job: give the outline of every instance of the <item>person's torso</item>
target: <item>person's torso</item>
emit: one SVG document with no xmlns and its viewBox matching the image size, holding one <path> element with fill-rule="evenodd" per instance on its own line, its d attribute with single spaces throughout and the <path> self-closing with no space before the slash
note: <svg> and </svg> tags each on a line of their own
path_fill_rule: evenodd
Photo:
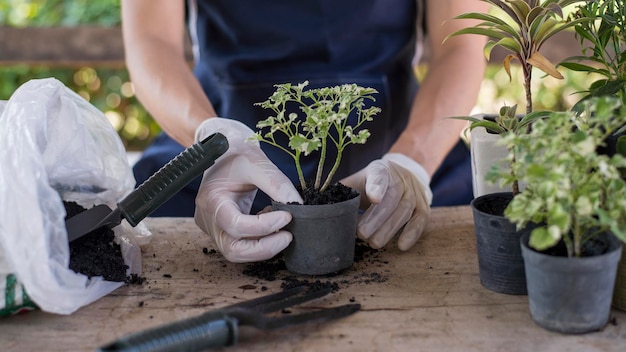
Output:
<svg viewBox="0 0 626 352">
<path fill-rule="evenodd" d="M 413 0 L 276 0 L 270 1 L 188 0 L 188 18 L 196 62 L 194 71 L 209 98 L 220 116 L 240 120 L 254 130 L 258 121 L 266 118 L 269 112 L 254 104 L 265 100 L 273 93 L 275 84 L 288 82 L 296 84 L 308 80 L 311 88 L 351 83 L 378 89 L 375 104 L 383 111 L 364 127 L 371 131 L 371 136 L 366 145 L 351 145 L 345 152 L 337 178 L 344 177 L 366 166 L 370 161 L 382 157 L 405 126 L 417 86 L 412 64 L 415 56 L 416 42 L 417 14 L 422 2 Z M 261 145 L 269 157 L 295 182 L 296 174 L 292 159 L 277 148 Z M 315 159 L 305 162 L 305 172 L 310 178 L 315 169 Z"/>
</svg>

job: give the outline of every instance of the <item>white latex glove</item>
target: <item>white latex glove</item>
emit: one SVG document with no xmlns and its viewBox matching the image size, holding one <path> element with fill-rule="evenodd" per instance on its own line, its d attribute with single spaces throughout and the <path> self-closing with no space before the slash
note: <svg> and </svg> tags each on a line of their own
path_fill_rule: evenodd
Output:
<svg viewBox="0 0 626 352">
<path fill-rule="evenodd" d="M 246 142 L 247 138 L 253 134 L 252 130 L 240 122 L 224 118 L 212 118 L 203 122 L 196 131 L 195 140 L 199 141 L 216 132 L 220 132 L 228 138 L 229 148 L 226 153 L 217 159 L 214 165 L 205 171 L 196 199 L 195 222 L 200 228 L 214 239 L 217 247 L 227 260 L 234 262 L 249 262 L 265 260 L 274 256 L 288 246 L 292 239 L 291 232 L 279 230 L 291 221 L 291 214 L 285 211 L 272 211 L 254 215 L 249 215 L 256 192 L 260 189 L 273 199 L 280 202 L 302 202 L 301 197 L 291 182 L 266 156 L 260 148 L 258 142 Z"/>
<path fill-rule="evenodd" d="M 381 159 L 373 161 L 365 168 L 339 182 L 358 190 L 361 194 L 361 208 L 367 209 L 359 221 L 357 231 L 358 237 L 367 242 L 373 248 L 381 248 L 387 244 L 401 228 L 402 230 L 397 243 L 400 250 L 407 250 L 415 244 L 421 235 L 429 219 L 432 194 L 429 186 L 430 178 L 424 168 L 412 159 L 402 154 L 394 153 L 388 153 Z"/>
</svg>

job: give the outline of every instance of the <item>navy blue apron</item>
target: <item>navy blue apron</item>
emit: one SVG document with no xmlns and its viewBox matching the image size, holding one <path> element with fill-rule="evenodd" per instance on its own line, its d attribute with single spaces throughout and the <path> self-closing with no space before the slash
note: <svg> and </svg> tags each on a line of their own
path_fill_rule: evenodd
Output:
<svg viewBox="0 0 626 352">
<path fill-rule="evenodd" d="M 373 160 L 382 157 L 405 127 L 417 88 L 412 62 L 415 54 L 417 10 L 416 0 L 304 0 L 244 1 L 218 0 L 214 1 L 189 1 L 187 9 L 191 35 L 195 43 L 196 64 L 194 72 L 219 116 L 239 120 L 255 131 L 257 122 L 266 118 L 271 112 L 253 104 L 266 100 L 275 90 L 274 84 L 310 82 L 309 88 L 354 83 L 378 90 L 375 103 L 383 111 L 364 126 L 372 133 L 366 145 L 350 145 L 344 152 L 341 165 L 335 176 L 337 180 L 360 170 Z M 431 184 L 434 195 L 433 206 L 467 204 L 472 200 L 471 168 L 468 148 L 460 141 L 433 177 Z M 163 133 L 146 150 L 134 168 L 135 176 L 139 184 L 184 149 Z M 151 216 L 193 216 L 196 195 L 200 182 L 200 177 Z M 297 176 L 292 159 L 282 151 L 262 143 L 261 147 L 271 160 L 296 184 Z M 307 178 L 312 178 L 316 168 L 317 154 L 304 160 L 303 169 Z M 259 191 L 252 210 L 253 214 L 269 203 L 269 198 Z M 334 160 L 333 150 L 326 160 Z"/>
</svg>

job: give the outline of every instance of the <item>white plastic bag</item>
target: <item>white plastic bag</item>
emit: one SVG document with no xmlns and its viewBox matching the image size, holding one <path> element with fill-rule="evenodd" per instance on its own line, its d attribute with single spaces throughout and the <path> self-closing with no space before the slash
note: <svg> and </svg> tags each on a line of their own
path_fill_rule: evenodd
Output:
<svg viewBox="0 0 626 352">
<path fill-rule="evenodd" d="M 106 281 L 99 277 L 88 278 L 69 269 L 69 248 L 64 220 L 65 212 L 63 201 L 74 201 L 85 208 L 104 203 L 112 207 L 133 189 L 135 183 L 121 140 L 103 113 L 54 78 L 31 80 L 18 88 L 7 102 L 0 103 L 0 292 L 5 290 L 5 298 L 0 294 L 0 310 L 28 303 L 19 301 L 29 297 L 43 311 L 60 314 L 69 314 L 120 287 L 123 283 Z M 135 229 L 126 224 L 115 228 L 116 238 L 121 245 L 125 263 L 129 266 L 129 273 L 141 274 L 141 253 L 136 239 L 146 242 L 151 233 L 141 224 Z M 19 296 L 22 285 L 27 295 Z"/>
</svg>

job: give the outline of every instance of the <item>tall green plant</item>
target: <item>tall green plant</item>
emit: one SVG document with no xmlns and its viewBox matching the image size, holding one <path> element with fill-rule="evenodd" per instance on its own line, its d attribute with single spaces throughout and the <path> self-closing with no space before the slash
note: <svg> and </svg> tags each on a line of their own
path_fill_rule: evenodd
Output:
<svg viewBox="0 0 626 352">
<path fill-rule="evenodd" d="M 524 86 L 526 97 L 526 114 L 533 111 L 533 104 L 531 88 L 532 74 L 532 68 L 536 67 L 547 74 L 558 79 L 563 78 L 553 63 L 543 56 L 539 51 L 549 38 L 566 29 L 586 20 L 581 18 L 570 21 L 564 19 L 562 8 L 584 0 L 481 0 L 488 3 L 495 9 L 499 9 L 503 15 L 499 16 L 489 13 L 466 13 L 455 17 L 455 19 L 470 19 L 482 21 L 477 25 L 459 30 L 450 36 L 456 36 L 464 34 L 482 35 L 490 38 L 484 49 L 485 55 L 489 60 L 492 49 L 497 46 L 501 47 L 510 52 L 503 60 L 503 67 L 511 79 L 511 61 L 515 59 L 521 64 L 524 78 Z"/>
<path fill-rule="evenodd" d="M 621 100 L 626 105 L 626 0 L 594 0 L 579 6 L 574 16 L 578 18 L 588 18 L 592 20 L 578 22 L 574 27 L 577 37 L 580 41 L 582 49 L 582 55 L 571 57 L 561 63 L 562 66 L 575 71 L 598 74 L 601 78 L 592 83 L 585 95 L 574 107 L 575 110 L 581 110 L 581 103 L 592 97 L 617 95 Z"/>
</svg>

